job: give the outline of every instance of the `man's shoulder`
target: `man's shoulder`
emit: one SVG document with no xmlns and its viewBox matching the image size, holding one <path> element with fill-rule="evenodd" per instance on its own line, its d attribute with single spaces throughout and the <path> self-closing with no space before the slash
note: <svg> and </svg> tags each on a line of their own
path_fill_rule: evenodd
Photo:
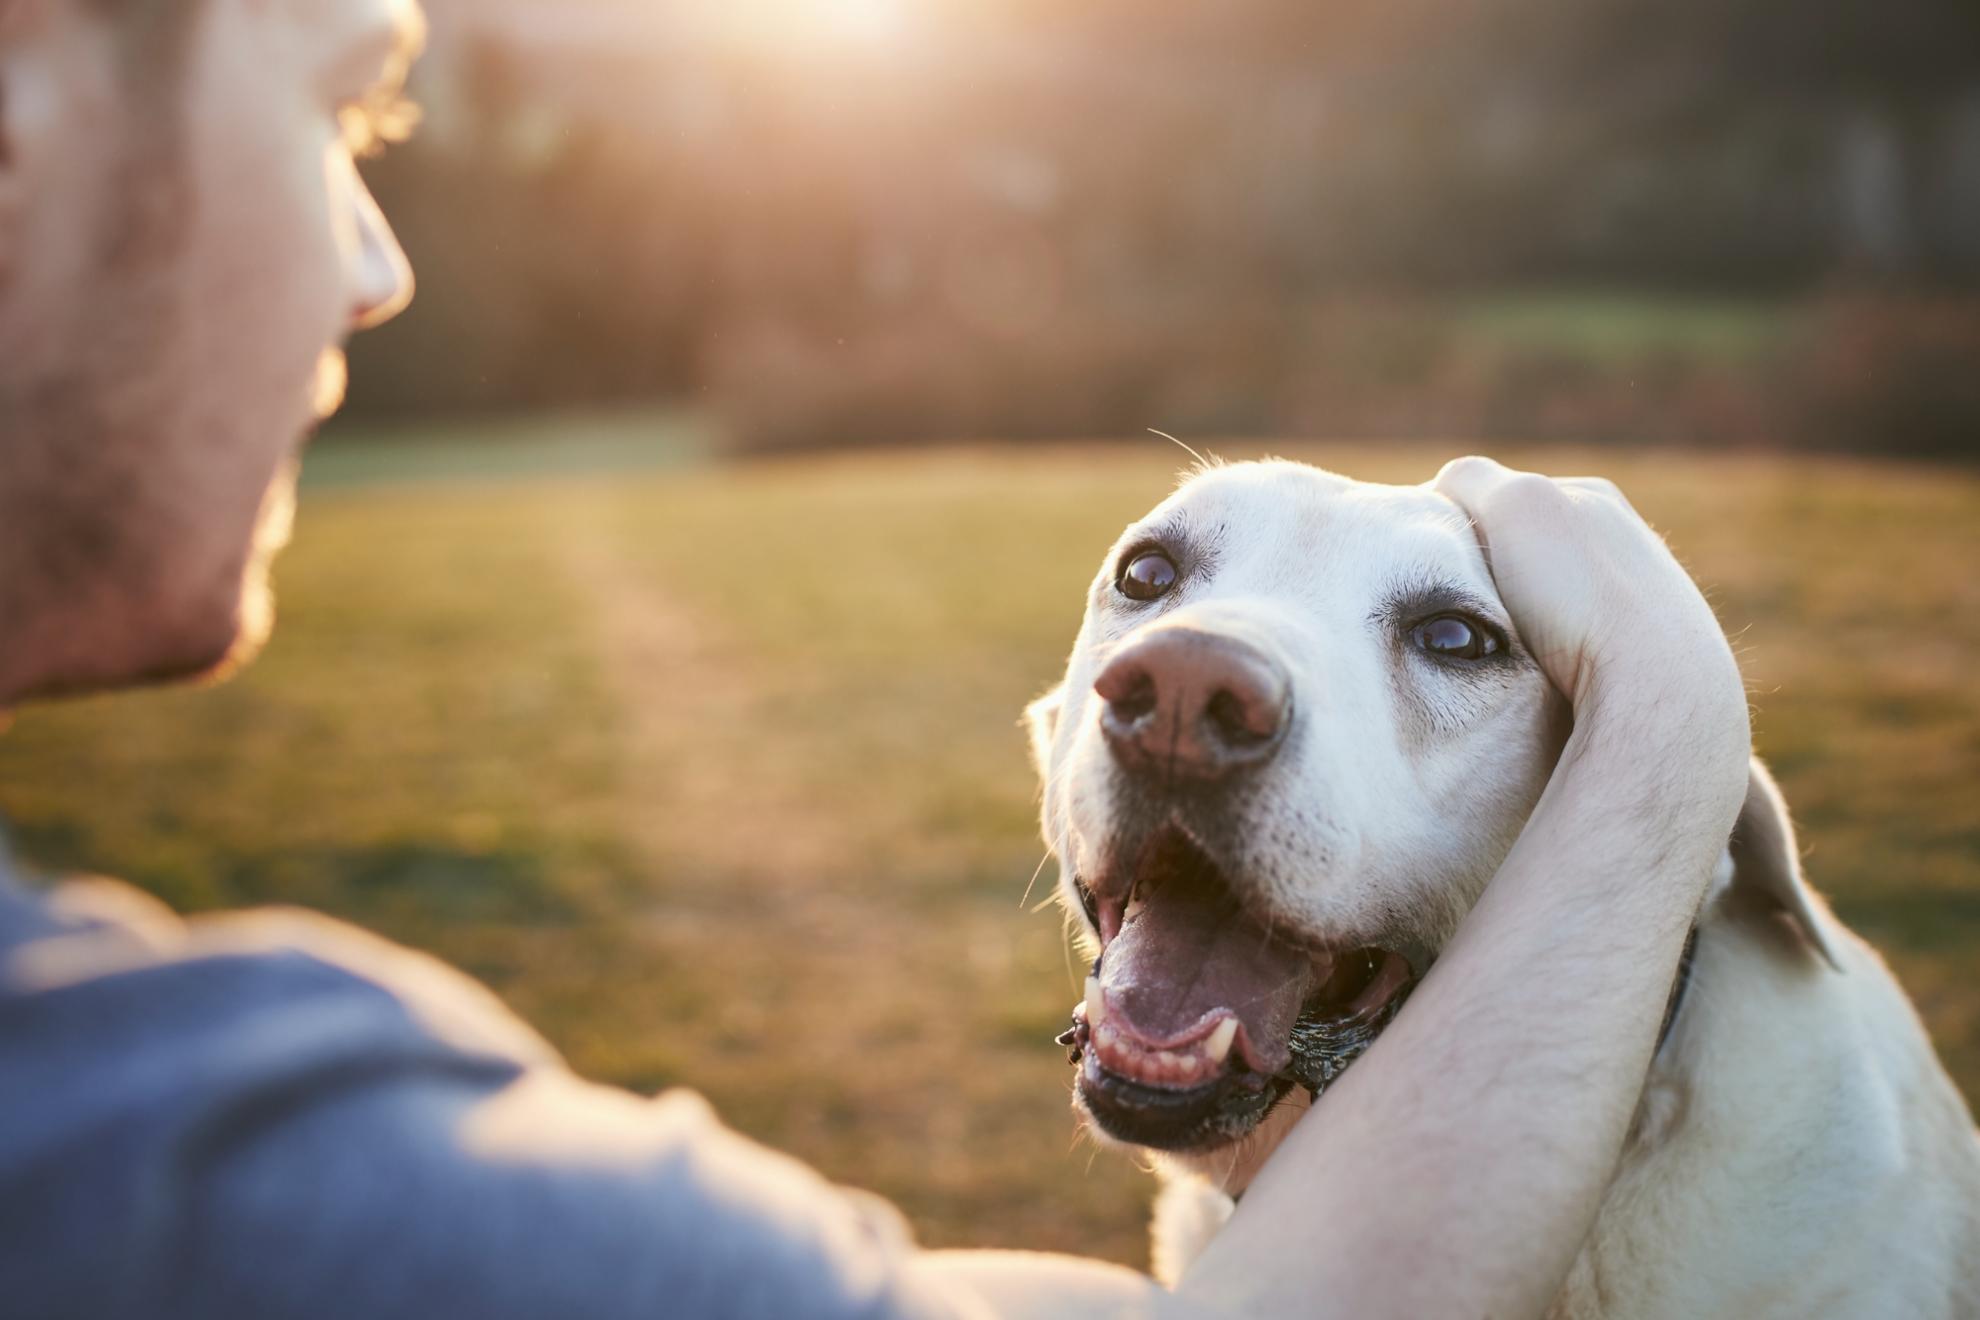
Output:
<svg viewBox="0 0 1980 1320">
<path fill-rule="evenodd" d="M 125 887 L 96 882 L 28 895 L 0 882 L 0 927 L 39 929 L 0 954 L 0 1273 L 24 1314 L 183 1315 L 655 1314 L 655 1308 L 714 1315 L 939 1313 L 943 1302 L 906 1268 L 912 1240 L 896 1211 L 724 1129 L 700 1098 L 675 1091 L 654 1102 L 579 1081 L 561 1067 L 531 1065 L 552 1054 L 478 985 L 434 960 L 307 911 L 269 910 L 183 920 Z"/>
<path fill-rule="evenodd" d="M 157 1014 L 165 1004 L 202 998 L 182 991 L 203 984 L 234 997 L 239 1012 L 265 1011 L 282 1003 L 345 996 L 388 1002 L 420 1031 L 459 1051 L 497 1056 L 527 1066 L 556 1062 L 555 1050 L 504 1007 L 490 990 L 434 957 L 387 940 L 342 921 L 300 908 L 271 907 L 182 918 L 156 898 L 124 882 L 93 876 L 67 879 L 39 892 L 27 889 L 0 864 L 0 999 L 87 993 L 97 999 L 126 999 L 131 1013 Z"/>
</svg>

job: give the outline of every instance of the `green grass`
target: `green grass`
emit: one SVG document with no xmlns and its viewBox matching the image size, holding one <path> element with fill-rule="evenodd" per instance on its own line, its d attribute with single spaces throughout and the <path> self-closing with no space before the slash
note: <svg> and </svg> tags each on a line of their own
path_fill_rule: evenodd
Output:
<svg viewBox="0 0 1980 1320">
<path fill-rule="evenodd" d="M 1055 915 L 1019 905 L 1040 855 L 1017 712 L 1063 665 L 1086 581 L 1116 530 L 1166 491 L 1177 463 L 1170 447 L 855 456 L 732 468 L 670 469 L 652 462 L 646 421 L 618 422 L 624 443 L 585 451 L 512 433 L 505 461 L 390 444 L 313 456 L 355 475 L 306 487 L 296 542 L 280 565 L 281 625 L 264 658 L 231 684 L 34 708 L 0 742 L 0 801 L 24 850 L 44 863 L 124 875 L 187 910 L 281 899 L 312 904 L 439 953 L 488 981 L 588 1074 L 645 1090 L 695 1084 L 741 1129 L 901 1201 L 929 1243 L 1054 1247 L 1142 1261 L 1146 1175 L 1073 1139 L 1062 1056 L 1049 1042 L 1077 993 Z M 1795 461 L 1546 452 L 1531 461 L 1615 475 L 1707 584 L 1753 681 L 1760 737 L 1799 812 L 1813 878 L 1894 960 L 1969 1096 L 1980 1086 L 1980 793 L 1980 695 L 1972 674 L 1980 640 L 1980 481 L 1949 472 Z M 1421 480 L 1447 452 L 1370 446 L 1294 451 L 1363 477 Z M 444 452 L 481 475 L 449 477 Z"/>
<path fill-rule="evenodd" d="M 701 415 L 656 409 L 628 409 L 617 412 L 589 412 L 543 416 L 507 416 L 389 424 L 335 420 L 315 446 L 303 476 L 304 489 L 314 490 L 356 485 L 531 479 L 606 471 L 646 471 L 672 469 L 704 462 L 716 446 L 714 429 Z"/>
<path fill-rule="evenodd" d="M 1453 322 L 1459 335 L 1473 342 L 1522 351 L 1548 353 L 1617 369 L 1664 357 L 1737 365 L 1749 364 L 1783 347 L 1792 329 L 1794 313 L 1788 305 L 1778 301 L 1688 296 L 1653 297 L 1636 291 L 1567 290 L 1495 295 L 1458 308 Z"/>
</svg>

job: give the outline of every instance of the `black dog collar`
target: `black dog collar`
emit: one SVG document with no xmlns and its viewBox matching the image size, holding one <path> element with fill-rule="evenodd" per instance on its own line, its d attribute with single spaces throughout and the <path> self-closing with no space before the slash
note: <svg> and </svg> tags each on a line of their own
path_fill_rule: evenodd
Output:
<svg viewBox="0 0 1980 1320">
<path fill-rule="evenodd" d="M 1681 955 L 1672 989 L 1668 999 L 1657 1043 L 1658 1053 L 1662 1049 L 1672 1030 L 1690 983 L 1698 932 L 1695 924 L 1688 934 Z"/>
</svg>

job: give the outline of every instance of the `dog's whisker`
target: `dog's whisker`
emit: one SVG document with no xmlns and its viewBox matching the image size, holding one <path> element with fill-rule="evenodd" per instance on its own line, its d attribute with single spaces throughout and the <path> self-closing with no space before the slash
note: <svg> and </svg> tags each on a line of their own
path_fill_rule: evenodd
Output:
<svg viewBox="0 0 1980 1320">
<path fill-rule="evenodd" d="M 1241 1157 L 1248 1153 L 1252 1142 L 1248 1136 L 1230 1147 L 1230 1159 L 1219 1181 L 1219 1186 L 1227 1189 L 1239 1165 Z"/>
<path fill-rule="evenodd" d="M 1037 866 L 1028 882 L 1017 906 L 1021 909 L 1025 906 L 1039 876 L 1052 857 L 1052 851 L 1048 848 Z"/>
<path fill-rule="evenodd" d="M 1149 432 L 1157 436 L 1167 440 L 1181 448 L 1195 459 L 1201 469 L 1206 470 L 1212 466 L 1209 460 L 1189 445 L 1173 435 L 1150 426 Z"/>
<path fill-rule="evenodd" d="M 1072 956 L 1073 944 L 1078 935 L 1071 911 L 1062 910 L 1062 949 L 1069 993 L 1077 995 L 1083 991 L 1083 980 L 1076 970 Z"/>
</svg>

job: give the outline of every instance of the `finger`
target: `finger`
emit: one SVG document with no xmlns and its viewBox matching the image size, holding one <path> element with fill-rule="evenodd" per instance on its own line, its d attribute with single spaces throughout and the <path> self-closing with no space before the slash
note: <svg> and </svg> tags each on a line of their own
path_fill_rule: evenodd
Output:
<svg viewBox="0 0 1980 1320">
<path fill-rule="evenodd" d="M 1429 484 L 1432 489 L 1452 500 L 1475 516 L 1494 490 L 1502 487 L 1516 472 L 1490 458 L 1480 455 L 1470 455 L 1451 460 L 1443 466 Z"/>
<path fill-rule="evenodd" d="M 1488 458 L 1471 456 L 1448 463 L 1433 483 L 1437 491 L 1460 506 L 1469 516 L 1482 541 L 1488 543 L 1493 529 L 1518 528 L 1529 531 L 1561 526 L 1570 521 L 1575 500 L 1584 496 L 1543 474 L 1508 467 Z"/>
<path fill-rule="evenodd" d="M 1536 480 L 1551 481 L 1560 486 L 1605 496 L 1629 507 L 1628 499 L 1612 480 L 1599 476 L 1547 477 L 1541 474 L 1508 467 L 1486 456 L 1472 455 L 1449 461 L 1429 484 L 1432 488 L 1470 507 L 1515 484 L 1530 485 Z"/>
<path fill-rule="evenodd" d="M 1574 498 L 1563 483 L 1543 474 L 1510 467 L 1489 458 L 1473 455 L 1448 462 L 1433 481 L 1432 487 L 1464 509 L 1475 525 L 1543 525 L 1561 518 Z"/>
<path fill-rule="evenodd" d="M 1486 511 L 1514 479 L 1526 475 L 1483 455 L 1468 455 L 1446 462 L 1429 484 L 1432 490 L 1453 502 L 1465 514 L 1490 571 L 1493 555 L 1490 535 L 1487 528 Z"/>
</svg>

